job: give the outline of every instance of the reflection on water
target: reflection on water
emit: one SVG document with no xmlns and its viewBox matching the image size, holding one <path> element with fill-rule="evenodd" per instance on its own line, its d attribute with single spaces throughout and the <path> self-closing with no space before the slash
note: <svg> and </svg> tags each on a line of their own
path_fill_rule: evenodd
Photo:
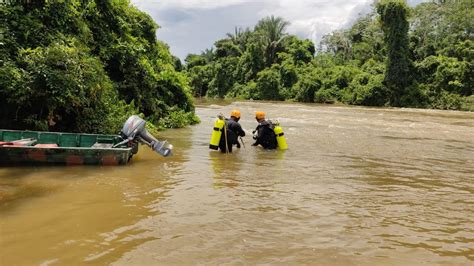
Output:
<svg viewBox="0 0 474 266">
<path fill-rule="evenodd" d="M 55 265 L 76 264 L 155 265 L 234 264 L 321 265 L 470 265 L 474 262 L 474 113 L 402 109 L 356 108 L 302 104 L 243 102 L 227 103 L 215 102 L 198 105 L 197 112 L 203 123 L 188 128 L 163 132 L 161 138 L 166 139 L 175 146 L 173 158 L 164 158 L 143 147 L 130 165 L 122 167 L 56 167 L 0 168 L 0 265 Z M 208 144 L 214 120 L 218 113 L 228 114 L 233 108 L 240 108 L 242 115 L 241 124 L 246 131 L 245 146 L 231 154 L 209 151 Z M 264 110 L 269 118 L 279 120 L 284 129 L 290 149 L 286 151 L 269 151 L 252 146 L 251 132 L 256 126 L 253 116 L 256 110 Z"/>
<path fill-rule="evenodd" d="M 211 152 L 209 153 L 209 157 L 214 174 L 213 179 L 213 187 L 217 189 L 224 188 L 234 188 L 238 186 L 240 181 L 238 175 L 239 169 L 242 165 L 242 161 L 240 157 L 222 153 L 218 152 Z"/>
</svg>

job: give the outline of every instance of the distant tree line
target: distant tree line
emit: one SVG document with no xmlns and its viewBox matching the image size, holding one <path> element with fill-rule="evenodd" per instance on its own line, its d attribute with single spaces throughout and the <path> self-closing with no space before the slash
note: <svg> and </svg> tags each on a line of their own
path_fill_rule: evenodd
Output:
<svg viewBox="0 0 474 266">
<path fill-rule="evenodd" d="M 159 127 L 180 127 L 197 121 L 194 111 L 191 92 L 185 75 L 175 70 L 177 59 L 171 55 L 167 46 L 156 39 L 156 31 L 158 27 L 148 15 L 131 6 L 128 0 L 71 0 L 65 1 L 29 0 L 17 1 L 12 0 L 0 2 L 0 128 L 86 132 L 117 133 L 129 114 L 141 113 L 144 118 Z"/>
<path fill-rule="evenodd" d="M 332 103 L 336 101 L 354 105 L 410 107 L 473 110 L 474 102 L 473 90 L 474 20 L 474 2 L 470 0 L 455 0 L 435 1 L 420 4 L 412 10 L 403 0 L 381 0 L 376 3 L 371 13 L 358 19 L 351 28 L 332 32 L 324 37 L 316 50 L 311 40 L 303 40 L 286 33 L 288 23 L 279 17 L 270 16 L 259 21 L 253 29 L 236 28 L 224 38 L 215 42 L 214 47 L 199 54 L 191 54 L 186 57 L 184 69 L 188 76 L 193 94 L 198 96 L 263 100 L 292 100 L 302 102 Z"/>
</svg>

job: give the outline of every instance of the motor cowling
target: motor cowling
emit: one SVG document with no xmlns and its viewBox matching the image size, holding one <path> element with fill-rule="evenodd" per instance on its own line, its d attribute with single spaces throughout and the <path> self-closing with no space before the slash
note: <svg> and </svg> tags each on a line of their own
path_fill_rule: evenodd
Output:
<svg viewBox="0 0 474 266">
<path fill-rule="evenodd" d="M 150 147 L 151 149 L 165 157 L 171 155 L 172 150 L 173 146 L 165 141 L 160 141 L 158 140 L 148 133 L 145 127 L 147 123 L 137 115 L 133 115 L 128 118 L 123 127 L 120 133 L 121 137 L 126 140 L 130 142 L 139 142 L 144 144 Z"/>
</svg>

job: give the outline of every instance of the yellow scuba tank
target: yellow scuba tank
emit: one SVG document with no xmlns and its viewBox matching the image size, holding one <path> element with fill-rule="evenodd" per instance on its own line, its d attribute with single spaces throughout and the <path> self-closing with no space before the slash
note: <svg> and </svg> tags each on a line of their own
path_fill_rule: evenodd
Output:
<svg viewBox="0 0 474 266">
<path fill-rule="evenodd" d="M 215 121 L 214 125 L 210 142 L 209 147 L 211 149 L 218 150 L 218 148 L 222 133 L 222 129 L 225 124 L 225 122 L 222 116 L 218 116 L 218 119 Z"/>
<path fill-rule="evenodd" d="M 281 127 L 278 122 L 274 127 L 274 133 L 275 133 L 279 149 L 284 150 L 288 149 L 288 146 L 286 140 L 284 136 L 284 133 L 282 127 Z"/>
</svg>

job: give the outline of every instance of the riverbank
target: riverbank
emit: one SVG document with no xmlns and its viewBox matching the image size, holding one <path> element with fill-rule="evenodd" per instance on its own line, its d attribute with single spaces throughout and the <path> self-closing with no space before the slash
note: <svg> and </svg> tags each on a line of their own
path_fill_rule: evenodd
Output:
<svg viewBox="0 0 474 266">
<path fill-rule="evenodd" d="M 431 108 L 400 107 L 376 106 L 352 105 L 337 101 L 335 101 L 328 103 L 311 103 L 299 102 L 291 100 L 277 101 L 252 100 L 248 100 L 239 98 L 229 98 L 221 99 L 217 98 L 199 97 L 194 97 L 195 104 L 210 104 L 217 103 L 221 105 L 229 105 L 235 102 L 241 101 L 242 102 L 280 103 L 291 104 L 301 104 L 305 105 L 326 106 L 349 107 L 361 107 L 370 108 L 393 109 L 401 109 L 430 110 L 451 111 L 470 112 L 474 112 L 474 95 L 465 97 L 460 109 L 455 109 L 451 110 Z"/>
</svg>

